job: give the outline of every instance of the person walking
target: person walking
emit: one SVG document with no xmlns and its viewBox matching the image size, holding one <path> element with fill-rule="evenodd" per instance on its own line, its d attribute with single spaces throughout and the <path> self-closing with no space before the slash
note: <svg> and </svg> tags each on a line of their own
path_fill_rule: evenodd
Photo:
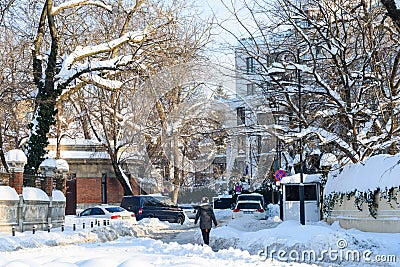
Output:
<svg viewBox="0 0 400 267">
<path fill-rule="evenodd" d="M 214 212 L 211 206 L 207 197 L 203 197 L 201 202 L 202 202 L 200 206 L 198 208 L 195 219 L 195 225 L 200 219 L 200 226 L 199 224 L 202 234 L 203 240 L 205 245 L 209 245 L 209 237 L 213 222 L 216 228 L 218 225 Z"/>
</svg>

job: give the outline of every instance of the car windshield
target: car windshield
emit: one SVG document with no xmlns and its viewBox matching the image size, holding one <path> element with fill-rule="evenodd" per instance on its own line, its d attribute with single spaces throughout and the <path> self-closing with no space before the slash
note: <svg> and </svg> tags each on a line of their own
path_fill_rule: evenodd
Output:
<svg viewBox="0 0 400 267">
<path fill-rule="evenodd" d="M 118 207 L 108 207 L 104 208 L 109 212 L 112 213 L 116 212 L 120 212 L 124 211 L 124 209 L 120 207 L 116 206 Z"/>
<path fill-rule="evenodd" d="M 236 208 L 239 209 L 258 209 L 260 208 L 260 204 L 258 203 L 238 203 Z"/>
<path fill-rule="evenodd" d="M 167 198 L 169 197 L 160 196 L 162 197 L 158 196 L 155 196 L 153 197 L 157 199 L 164 204 L 169 205 L 167 206 L 173 205 L 174 205 L 174 204 L 171 199 Z"/>
<path fill-rule="evenodd" d="M 248 195 L 246 196 L 240 196 L 239 195 L 238 200 L 250 200 L 261 201 L 261 197 L 260 196 L 252 195 Z"/>
</svg>

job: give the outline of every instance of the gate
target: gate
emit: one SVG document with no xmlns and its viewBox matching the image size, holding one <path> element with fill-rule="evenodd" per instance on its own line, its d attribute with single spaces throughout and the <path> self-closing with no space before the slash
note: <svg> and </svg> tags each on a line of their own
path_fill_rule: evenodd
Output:
<svg viewBox="0 0 400 267">
<path fill-rule="evenodd" d="M 72 176 L 70 180 L 69 178 L 66 182 L 66 207 L 65 211 L 66 215 L 75 215 L 76 213 L 76 206 L 77 202 L 76 191 L 76 178 Z"/>
</svg>

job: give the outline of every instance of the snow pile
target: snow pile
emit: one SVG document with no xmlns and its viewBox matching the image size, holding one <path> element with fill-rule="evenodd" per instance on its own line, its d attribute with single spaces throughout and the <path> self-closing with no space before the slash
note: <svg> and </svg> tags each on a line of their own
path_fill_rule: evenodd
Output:
<svg viewBox="0 0 400 267">
<path fill-rule="evenodd" d="M 9 186 L 0 186 L 0 200 L 19 200 L 19 196 L 15 190 L 15 189 Z"/>
<path fill-rule="evenodd" d="M 66 201 L 66 197 L 64 195 L 62 191 L 58 190 L 55 190 L 55 188 L 52 192 L 52 197 L 53 201 L 57 201 L 64 202 Z"/>
<path fill-rule="evenodd" d="M 295 221 L 287 221 L 280 223 L 271 219 L 259 221 L 248 219 L 222 221 L 220 215 L 225 218 L 231 210 L 217 211 L 221 226 L 212 229 L 210 247 L 202 245 L 200 231 L 175 224 L 161 222 L 156 219 L 143 219 L 136 225 L 129 225 L 122 223 L 116 223 L 109 226 L 72 230 L 71 225 L 76 217 L 70 216 L 64 232 L 57 228 L 48 233 L 44 231 L 38 231 L 34 236 L 31 232 L 17 233 L 15 237 L 8 233 L 0 233 L 0 266 L 108 266 L 112 267 L 139 266 L 183 266 L 187 267 L 200 266 L 254 266 L 310 266 L 309 264 L 301 263 L 289 259 L 288 262 L 278 260 L 277 250 L 288 253 L 314 250 L 319 257 L 324 250 L 332 251 L 371 252 L 370 256 L 377 255 L 400 255 L 400 234 L 365 233 L 357 230 L 344 230 L 337 224 L 329 225 L 323 222 L 303 225 Z M 148 232 L 157 232 L 154 230 L 169 231 L 175 235 L 180 231 L 174 231 L 171 227 L 182 227 L 181 229 L 195 232 L 198 236 L 194 244 L 171 242 L 169 243 L 142 237 Z M 368 264 L 360 260 L 351 262 L 344 259 L 337 259 L 331 262 L 329 258 L 322 261 L 314 262 L 320 266 L 396 266 L 394 262 L 381 265 L 375 262 Z"/>
<path fill-rule="evenodd" d="M 373 191 L 378 188 L 384 189 L 386 188 L 390 189 L 391 188 L 400 186 L 400 154 L 396 155 L 377 155 L 367 159 L 365 163 L 350 164 L 344 167 L 343 171 L 336 176 L 329 176 L 324 190 L 324 194 L 327 195 L 334 193 L 348 193 L 356 191 L 362 192 Z"/>
<path fill-rule="evenodd" d="M 156 218 L 143 218 L 142 220 L 138 221 L 137 225 L 145 228 L 149 228 L 154 229 L 154 228 L 159 229 L 164 229 L 169 228 L 168 222 L 163 222 Z"/>
<path fill-rule="evenodd" d="M 267 209 L 268 215 L 267 213 L 268 217 L 268 218 L 272 218 L 281 216 L 280 215 L 280 208 L 279 204 L 268 204 L 267 208 L 269 209 Z"/>
<path fill-rule="evenodd" d="M 27 158 L 23 151 L 18 149 L 14 149 L 9 151 L 8 151 L 5 156 L 6 163 L 7 162 L 24 163 L 28 162 L 27 161 Z"/>
<path fill-rule="evenodd" d="M 246 231 L 247 226 L 244 224 L 257 223 L 243 220 L 242 230 L 241 228 L 231 223 L 229 225 L 217 228 L 212 230 L 210 243 L 211 247 L 217 247 L 221 249 L 233 247 L 237 249 L 247 250 L 252 255 L 267 251 L 266 258 L 278 258 L 278 251 L 283 251 L 286 253 L 285 258 L 290 261 L 289 255 L 291 252 L 293 257 L 311 251 L 315 252 L 316 258 L 323 257 L 323 260 L 311 260 L 311 262 L 319 263 L 340 264 L 348 266 L 360 266 L 360 262 L 354 261 L 352 263 L 343 258 L 339 259 L 328 255 L 329 251 L 336 253 L 340 252 L 344 254 L 354 252 L 359 253 L 361 262 L 363 253 L 367 253 L 372 258 L 376 255 L 399 255 L 400 251 L 400 234 L 365 233 L 355 229 L 347 230 L 343 229 L 337 224 L 329 225 L 322 221 L 314 224 L 302 225 L 296 221 L 288 221 L 272 224 L 273 220 L 268 220 L 271 224 L 269 228 L 251 232 Z M 381 266 L 376 263 L 369 265 L 365 264 L 361 266 Z M 386 262 L 383 266 L 397 266 L 392 263 L 392 265 Z M 267 225 L 261 221 L 260 228 Z"/>
<path fill-rule="evenodd" d="M 49 201 L 49 198 L 47 194 L 42 190 L 38 188 L 28 187 L 24 187 L 23 190 L 23 199 L 26 200 L 45 201 Z"/>
<path fill-rule="evenodd" d="M 106 227 L 102 227 L 84 230 L 74 231 L 73 232 L 72 227 L 67 227 L 63 233 L 60 228 L 55 228 L 49 233 L 43 231 L 39 231 L 34 235 L 30 232 L 24 232 L 22 233 L 16 232 L 16 236 L 12 237 L 9 233 L 0 233 L 0 251 L 12 251 L 29 248 L 61 246 L 75 244 L 111 241 L 123 236 L 137 236 L 137 231 L 135 228 L 123 223 L 119 223 Z"/>
</svg>

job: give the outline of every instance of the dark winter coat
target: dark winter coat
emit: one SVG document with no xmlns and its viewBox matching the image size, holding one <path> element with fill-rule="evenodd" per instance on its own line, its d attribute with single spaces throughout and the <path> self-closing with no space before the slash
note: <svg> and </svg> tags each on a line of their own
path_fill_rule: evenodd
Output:
<svg viewBox="0 0 400 267">
<path fill-rule="evenodd" d="M 195 223 L 196 225 L 198 221 L 200 218 L 200 229 L 211 229 L 212 227 L 212 222 L 214 222 L 214 225 L 217 226 L 218 224 L 214 213 L 212 208 L 210 204 L 206 203 L 205 204 L 201 204 L 198 208 L 195 219 Z"/>
</svg>

